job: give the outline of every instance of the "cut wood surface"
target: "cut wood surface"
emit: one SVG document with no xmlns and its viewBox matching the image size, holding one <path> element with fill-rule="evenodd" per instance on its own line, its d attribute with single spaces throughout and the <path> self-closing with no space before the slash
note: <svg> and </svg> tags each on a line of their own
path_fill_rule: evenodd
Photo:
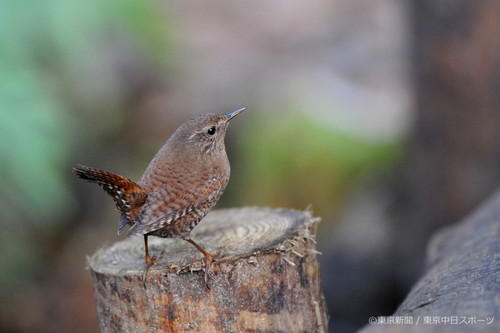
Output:
<svg viewBox="0 0 500 333">
<path fill-rule="evenodd" d="M 145 273 L 143 237 L 131 237 L 96 252 L 88 261 L 93 276 L 99 322 L 101 332 L 327 332 L 326 311 L 319 283 L 319 269 L 314 239 L 317 219 L 313 218 L 310 213 L 284 209 L 258 208 L 243 208 L 214 211 L 209 213 L 191 234 L 193 239 L 212 253 L 219 253 L 219 258 L 211 267 L 212 275 L 209 280 L 210 290 L 204 284 L 203 257 L 193 246 L 182 240 L 150 237 L 150 253 L 158 258 L 155 264 Z"/>
<path fill-rule="evenodd" d="M 427 266 L 426 272 L 417 283 L 392 317 L 411 317 L 411 324 L 380 325 L 376 324 L 363 330 L 364 333 L 388 332 L 500 332 L 500 191 L 493 198 L 461 223 L 441 230 L 434 236 L 428 247 Z"/>
</svg>

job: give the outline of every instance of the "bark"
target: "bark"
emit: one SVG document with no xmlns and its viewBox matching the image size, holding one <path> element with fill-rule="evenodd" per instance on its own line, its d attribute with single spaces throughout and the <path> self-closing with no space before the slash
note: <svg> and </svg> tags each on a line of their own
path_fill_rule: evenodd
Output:
<svg viewBox="0 0 500 333">
<path fill-rule="evenodd" d="M 412 324 L 376 325 L 367 328 L 362 331 L 366 333 L 383 332 L 496 332 L 500 332 L 500 191 L 495 196 L 475 213 L 458 225 L 445 228 L 434 235 L 428 247 L 427 264 L 426 272 L 414 287 L 392 317 L 411 317 Z M 433 321 L 436 316 L 441 323 L 425 324 L 426 318 Z M 447 323 L 442 323 L 443 318 L 451 321 Z M 458 322 L 451 323 L 452 319 Z"/>
<path fill-rule="evenodd" d="M 202 256 L 194 247 L 182 240 L 150 238 L 150 254 L 159 256 L 155 264 L 145 273 L 144 253 L 142 237 L 133 237 L 100 250 L 89 259 L 89 265 L 92 272 L 101 332 L 327 332 L 326 310 L 319 284 L 319 266 L 317 262 L 314 237 L 317 219 L 313 218 L 310 213 L 281 209 L 257 208 L 243 208 L 215 211 L 209 214 L 192 232 L 192 238 L 212 253 L 220 253 L 219 258 L 211 267 L 213 274 L 209 280 L 210 289 L 205 286 Z"/>
<path fill-rule="evenodd" d="M 398 195 L 399 222 L 396 226 L 395 245 L 399 260 L 396 264 L 398 268 L 398 277 L 405 288 L 413 283 L 423 267 L 425 245 L 435 230 L 460 220 L 492 194 L 500 183 L 500 93 L 500 4 L 498 0 L 471 1 L 467 0 L 438 1 L 432 0 L 413 0 L 411 11 L 413 22 L 413 64 L 415 91 L 415 126 L 409 149 L 409 155 L 405 166 L 406 182 Z"/>
</svg>

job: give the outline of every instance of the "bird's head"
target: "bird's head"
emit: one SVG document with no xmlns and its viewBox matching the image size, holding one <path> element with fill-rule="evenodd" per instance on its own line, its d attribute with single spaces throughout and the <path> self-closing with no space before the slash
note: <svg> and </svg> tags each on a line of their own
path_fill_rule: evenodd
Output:
<svg viewBox="0 0 500 333">
<path fill-rule="evenodd" d="M 225 151 L 224 140 L 229 121 L 245 110 L 247 108 L 242 108 L 227 114 L 204 114 L 193 118 L 179 127 L 172 137 L 176 138 L 176 141 L 181 142 L 185 150 L 198 149 L 207 154 L 218 152 Z"/>
</svg>

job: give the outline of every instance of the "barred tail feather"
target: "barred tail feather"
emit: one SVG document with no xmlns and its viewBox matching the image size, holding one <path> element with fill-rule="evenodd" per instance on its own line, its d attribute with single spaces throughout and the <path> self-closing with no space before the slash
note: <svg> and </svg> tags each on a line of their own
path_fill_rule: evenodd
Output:
<svg viewBox="0 0 500 333">
<path fill-rule="evenodd" d="M 87 181 L 96 183 L 101 186 L 106 193 L 112 197 L 121 213 L 119 228 L 118 233 L 121 234 L 128 223 L 132 223 L 135 217 L 130 215 L 145 203 L 147 196 L 142 187 L 129 179 L 122 176 L 105 171 L 99 169 L 81 165 L 73 168 L 73 172 L 80 178 Z"/>
<path fill-rule="evenodd" d="M 118 235 L 121 235 L 123 232 L 127 224 L 131 223 L 131 222 L 127 214 L 122 213 L 120 217 L 118 232 Z"/>
</svg>

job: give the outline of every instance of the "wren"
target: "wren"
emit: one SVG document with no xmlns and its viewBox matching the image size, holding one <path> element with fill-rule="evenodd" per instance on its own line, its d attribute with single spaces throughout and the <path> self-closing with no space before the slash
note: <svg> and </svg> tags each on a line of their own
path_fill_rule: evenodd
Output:
<svg viewBox="0 0 500 333">
<path fill-rule="evenodd" d="M 121 214 L 119 222 L 118 234 L 122 233 L 127 225 L 131 225 L 127 236 L 144 235 L 145 259 L 148 268 L 155 262 L 148 250 L 148 236 L 155 236 L 165 238 L 180 238 L 186 240 L 202 253 L 205 259 L 205 280 L 206 284 L 210 266 L 215 257 L 190 238 L 190 232 L 219 200 L 228 183 L 230 175 L 230 166 L 225 148 L 224 139 L 229 121 L 247 108 L 242 108 L 227 114 L 206 114 L 195 117 L 181 125 L 158 151 L 137 183 L 120 175 L 82 165 L 73 168 L 73 172 L 80 178 L 100 185 L 105 192 L 112 197 Z"/>
</svg>

